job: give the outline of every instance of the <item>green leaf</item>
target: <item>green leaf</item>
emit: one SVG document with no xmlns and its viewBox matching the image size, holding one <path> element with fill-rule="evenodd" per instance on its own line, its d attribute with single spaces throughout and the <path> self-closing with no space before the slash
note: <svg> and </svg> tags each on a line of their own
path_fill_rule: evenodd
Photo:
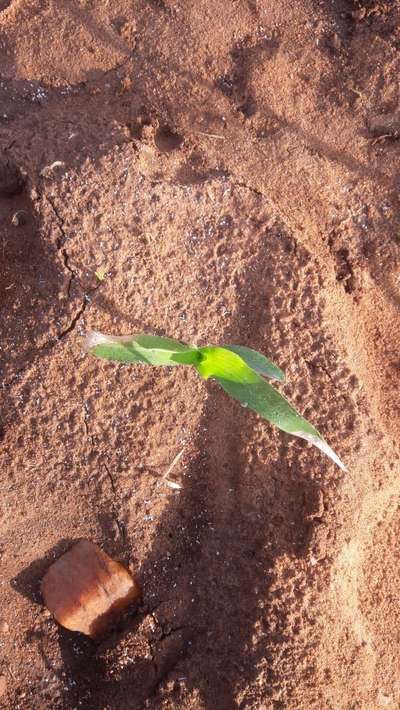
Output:
<svg viewBox="0 0 400 710">
<path fill-rule="evenodd" d="M 268 383 L 257 375 L 257 381 L 244 383 L 220 377 L 215 378 L 227 394 L 240 401 L 241 405 L 253 410 L 282 430 L 286 432 L 304 439 L 313 444 L 334 461 L 344 471 L 344 465 L 316 429 L 295 410 L 283 396 Z"/>
<path fill-rule="evenodd" d="M 110 336 L 94 331 L 90 331 L 86 336 L 84 343 L 84 347 L 87 352 L 101 358 L 119 362 L 131 363 L 144 361 L 140 354 L 136 351 L 133 345 L 133 337 L 127 336 L 120 337 L 116 336 Z"/>
<path fill-rule="evenodd" d="M 193 365 L 204 379 L 214 377 L 225 391 L 243 405 L 254 411 L 284 431 L 309 441 L 331 458 L 340 468 L 345 469 L 341 461 L 328 445 L 318 431 L 297 412 L 282 395 L 259 375 L 283 379 L 283 374 L 277 367 L 261 354 L 243 346 L 232 346 L 220 347 L 208 346 L 199 348 L 168 338 L 149 335 L 123 336 L 111 336 L 93 331 L 87 335 L 85 345 L 87 351 L 99 357 L 126 363 L 137 362 L 155 365 Z"/>
<path fill-rule="evenodd" d="M 200 375 L 205 379 L 212 377 L 220 377 L 237 383 L 255 382 L 259 377 L 237 354 L 223 347 L 216 347 L 207 346 L 198 349 L 201 355 L 201 359 L 196 368 Z"/>
<path fill-rule="evenodd" d="M 224 345 L 223 347 L 239 355 L 249 367 L 259 374 L 263 376 L 281 381 L 284 381 L 284 373 L 280 370 L 281 369 L 268 359 L 261 353 L 245 346 L 235 345 Z"/>
<path fill-rule="evenodd" d="M 87 333 L 85 341 L 85 348 L 88 352 L 101 358 L 119 362 L 130 363 L 137 362 L 154 365 L 166 365 L 173 366 L 179 364 L 196 364 L 200 358 L 197 348 L 185 344 L 175 340 L 158 336 L 147 335 L 127 336 L 111 336 L 94 331 Z"/>
<path fill-rule="evenodd" d="M 137 335 L 134 340 L 134 346 L 137 352 L 139 352 L 145 361 L 153 365 L 195 364 L 200 358 L 197 348 L 173 339 L 165 337 L 148 335 Z"/>
</svg>

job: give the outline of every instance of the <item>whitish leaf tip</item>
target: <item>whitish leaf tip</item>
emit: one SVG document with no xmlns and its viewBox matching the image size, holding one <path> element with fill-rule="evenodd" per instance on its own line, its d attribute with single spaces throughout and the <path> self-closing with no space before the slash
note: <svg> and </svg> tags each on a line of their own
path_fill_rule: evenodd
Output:
<svg viewBox="0 0 400 710">
<path fill-rule="evenodd" d="M 135 336 L 134 335 L 118 336 L 113 336 L 102 333 L 98 331 L 93 330 L 85 334 L 83 345 L 85 351 L 90 352 L 96 347 L 100 345 L 108 345 L 118 343 L 129 343 L 134 340 Z"/>
<path fill-rule="evenodd" d="M 89 331 L 84 338 L 83 345 L 85 352 L 90 352 L 94 348 L 99 345 L 106 343 L 112 342 L 114 338 L 111 338 L 97 331 Z"/>
<path fill-rule="evenodd" d="M 347 472 L 346 468 L 340 459 L 327 443 L 325 440 L 313 434 L 306 432 L 300 431 L 291 432 L 296 436 L 302 438 L 315 446 L 328 456 L 342 471 Z"/>
</svg>

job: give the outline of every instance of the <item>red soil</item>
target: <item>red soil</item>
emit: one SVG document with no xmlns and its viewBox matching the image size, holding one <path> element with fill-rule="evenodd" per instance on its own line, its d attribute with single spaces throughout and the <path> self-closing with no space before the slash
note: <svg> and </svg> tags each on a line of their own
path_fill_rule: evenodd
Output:
<svg viewBox="0 0 400 710">
<path fill-rule="evenodd" d="M 0 549 L 1 557 L 0 693 L 4 708 L 127 709 L 146 708 L 340 710 L 400 707 L 399 510 L 399 144 L 400 2 L 340 0 L 112 0 L 13 0 L 0 3 L 0 287 L 2 376 Z M 345 475 L 315 449 L 276 430 L 230 400 L 212 383 L 204 384 L 191 371 L 128 367 L 98 361 L 82 354 L 80 336 L 89 327 L 115 333 L 150 331 L 199 343 L 237 342 L 262 350 L 287 373 L 286 395 L 320 430 L 350 469 Z M 51 561 L 79 537 L 88 537 L 138 573 L 144 601 L 101 646 L 60 628 L 43 609 L 39 583 Z M 180 450 L 185 451 L 173 474 L 182 484 L 182 491 L 170 490 L 159 478 Z M 94 274 L 101 266 L 108 273 L 102 282 Z"/>
</svg>

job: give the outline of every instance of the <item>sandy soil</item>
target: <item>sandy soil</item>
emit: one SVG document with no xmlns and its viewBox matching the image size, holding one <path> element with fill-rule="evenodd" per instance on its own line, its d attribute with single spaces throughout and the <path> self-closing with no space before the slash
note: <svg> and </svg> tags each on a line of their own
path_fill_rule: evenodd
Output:
<svg viewBox="0 0 400 710">
<path fill-rule="evenodd" d="M 0 543 L 1 564 L 0 701 L 5 709 L 130 710 L 138 708 L 394 710 L 400 706 L 399 509 L 399 154 L 400 3 L 396 0 L 213 0 L 1 0 L 0 5 L 0 284 L 2 373 Z M 274 429 L 187 370 L 153 370 L 102 363 L 82 354 L 80 334 L 90 327 L 117 333 L 149 331 L 200 343 L 238 342 L 262 350 L 283 368 L 288 378 L 284 391 L 325 436 L 349 468 L 344 475 L 315 449 Z M 144 600 L 101 645 L 60 629 L 42 607 L 38 584 L 50 562 L 79 537 L 88 537 L 138 573 Z M 167 488 L 160 477 L 180 450 L 185 450 L 174 473 L 183 490 Z M 107 272 L 102 282 L 94 276 L 99 267 Z"/>
</svg>

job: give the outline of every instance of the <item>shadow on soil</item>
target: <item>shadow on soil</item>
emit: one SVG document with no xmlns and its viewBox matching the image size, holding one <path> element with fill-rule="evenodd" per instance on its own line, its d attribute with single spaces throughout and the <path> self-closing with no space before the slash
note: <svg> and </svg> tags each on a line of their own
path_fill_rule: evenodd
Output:
<svg viewBox="0 0 400 710">
<path fill-rule="evenodd" d="M 306 554 L 314 525 L 307 518 L 318 496 L 318 486 L 287 465 L 287 447 L 284 441 L 269 468 L 252 471 L 247 462 L 246 441 L 251 439 L 253 423 L 244 411 L 240 411 L 214 388 L 213 403 L 205 414 L 200 430 L 207 429 L 197 442 L 198 452 L 184 488 L 171 504 L 159 523 L 151 552 L 139 572 L 139 579 L 144 591 L 144 601 L 137 617 L 126 619 L 110 638 L 99 646 L 82 636 L 56 627 L 52 620 L 43 619 L 29 635 L 29 641 L 37 643 L 46 667 L 62 680 L 66 689 L 62 707 L 73 708 L 79 700 L 80 707 L 92 710 L 101 706 L 129 710 L 133 707 L 155 707 L 160 700 L 159 689 L 179 708 L 181 688 L 198 693 L 206 710 L 219 710 L 238 707 L 236 693 L 252 684 L 257 675 L 260 662 L 268 664 L 274 653 L 286 641 L 287 611 L 285 590 L 274 588 L 274 565 L 278 557 L 299 558 Z M 36 561 L 13 580 L 13 587 L 33 602 L 40 603 L 39 583 L 49 565 L 72 545 L 73 540 L 63 540 L 43 558 Z M 117 667 L 125 646 L 133 641 L 139 645 L 136 658 L 130 651 L 131 662 L 114 677 L 109 670 Z M 62 662 L 55 666 L 47 649 L 53 637 L 59 644 Z M 152 627 L 144 632 L 141 623 L 151 617 Z M 221 427 L 221 418 L 234 424 Z M 142 644 L 148 647 L 148 653 L 142 654 Z M 271 688 L 273 684 L 273 668 L 271 664 Z"/>
</svg>

